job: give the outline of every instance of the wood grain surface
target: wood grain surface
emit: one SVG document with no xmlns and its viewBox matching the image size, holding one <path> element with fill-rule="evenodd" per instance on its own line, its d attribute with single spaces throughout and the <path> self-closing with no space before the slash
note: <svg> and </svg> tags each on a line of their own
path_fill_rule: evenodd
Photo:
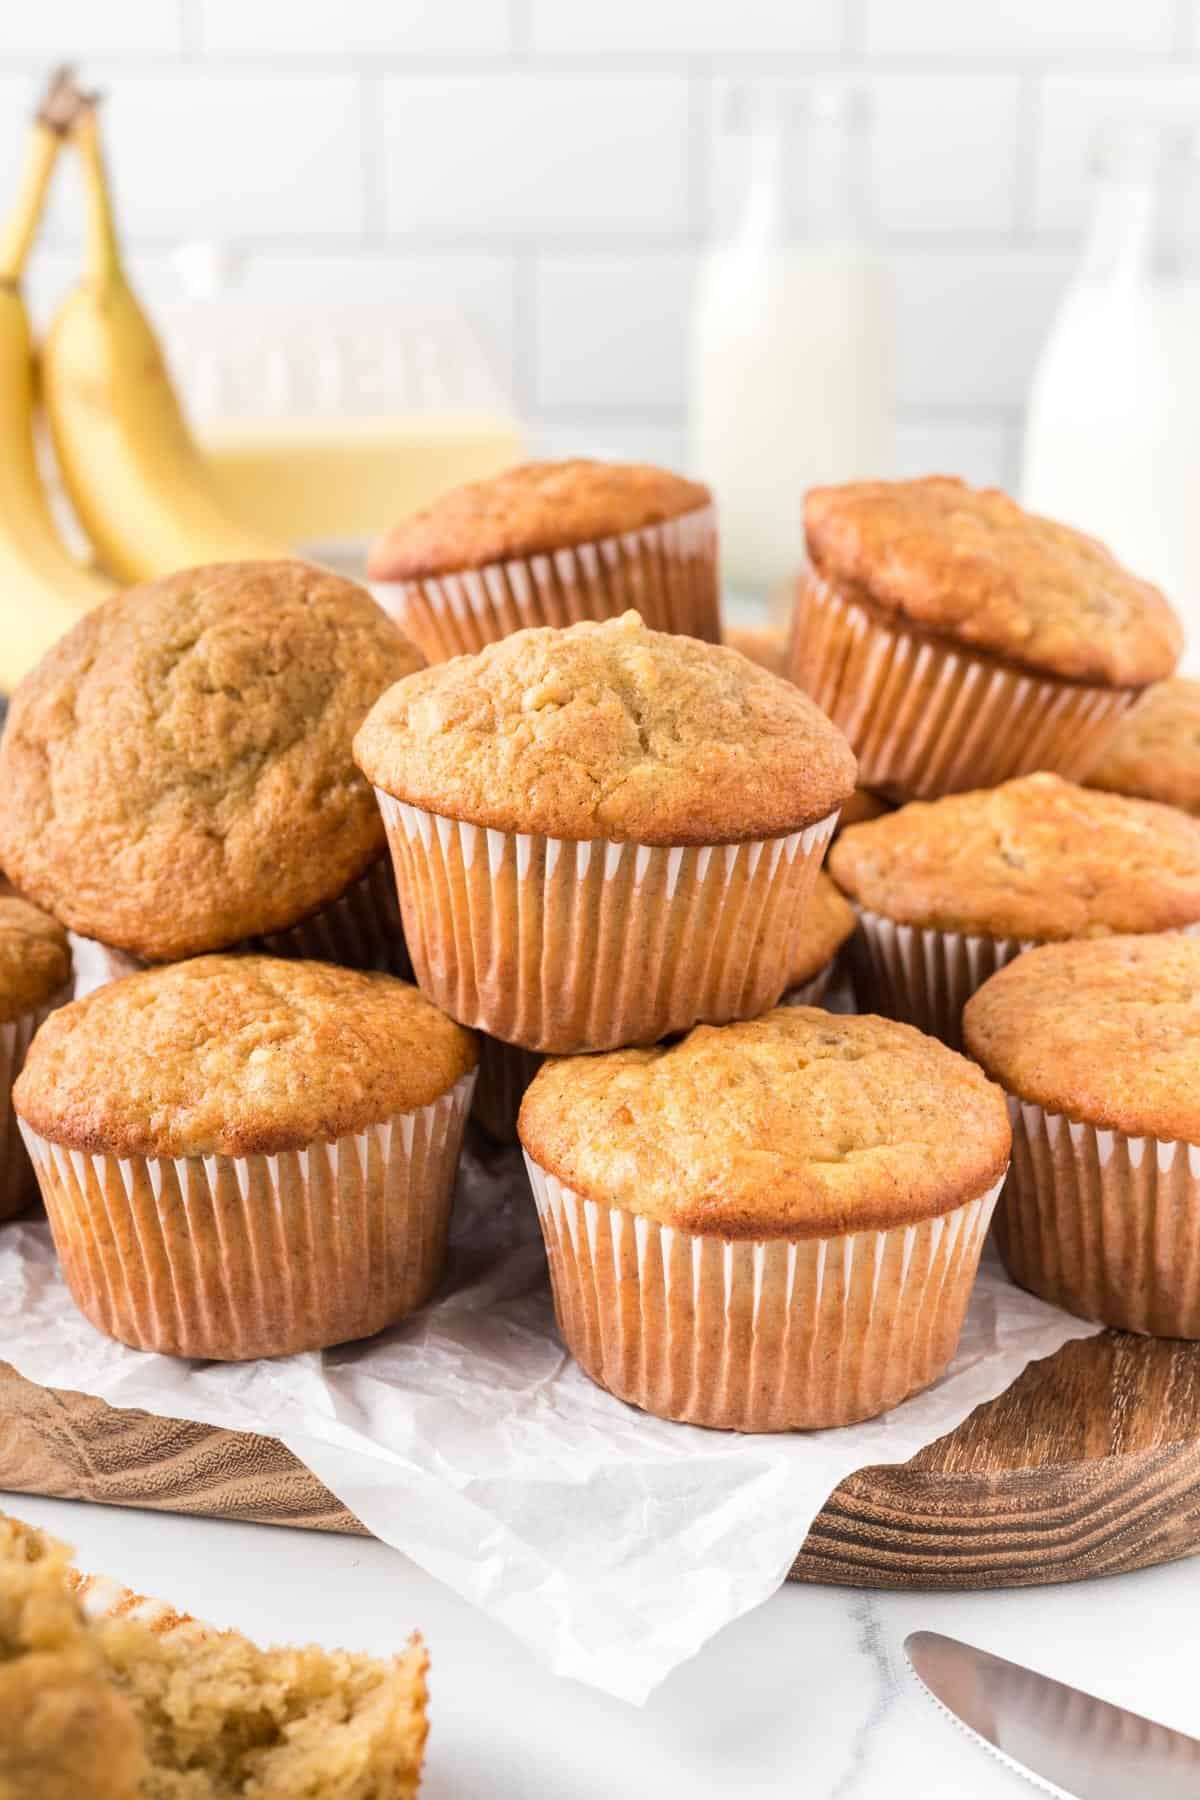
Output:
<svg viewBox="0 0 1200 1800">
<path fill-rule="evenodd" d="M 1192 1554 L 1200 1549 L 1200 1345 L 1146 1339 L 1110 1332 L 1066 1347 L 1026 1369 L 1008 1391 L 904 1465 L 864 1469 L 841 1484 L 820 1513 L 795 1560 L 792 1579 L 887 1588 L 971 1589 L 1038 1584 L 1115 1573 Z M 115 1409 L 82 1394 L 39 1388 L 0 1363 L 0 1489 L 345 1532 L 364 1529 L 290 1453 L 273 1440 Z"/>
</svg>

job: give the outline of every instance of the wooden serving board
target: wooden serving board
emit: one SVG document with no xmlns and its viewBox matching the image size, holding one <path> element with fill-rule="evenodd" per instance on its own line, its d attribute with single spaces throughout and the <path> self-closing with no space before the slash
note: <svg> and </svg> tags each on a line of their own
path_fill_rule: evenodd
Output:
<svg viewBox="0 0 1200 1800">
<path fill-rule="evenodd" d="M 1200 1547 L 1200 1345 L 1140 1338 L 1109 1332 L 1067 1346 L 1026 1370 L 1008 1390 L 904 1465 L 863 1469 L 836 1488 L 800 1548 L 790 1575 L 796 1580 L 886 1588 L 973 1589 L 1041 1584 L 1121 1572 L 1194 1554 Z M 241 1434 L 111 1407 L 83 1394 L 39 1387 L 0 1362 L 0 1489 L 365 1535 L 364 1527 L 281 1445 L 269 1437 Z"/>
</svg>

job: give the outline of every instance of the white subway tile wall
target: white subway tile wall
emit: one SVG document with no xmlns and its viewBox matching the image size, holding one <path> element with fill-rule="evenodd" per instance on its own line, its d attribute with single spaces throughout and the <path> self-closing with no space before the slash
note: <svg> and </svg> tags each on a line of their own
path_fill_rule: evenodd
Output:
<svg viewBox="0 0 1200 1800">
<path fill-rule="evenodd" d="M 891 260 L 900 334 L 900 469 L 956 468 L 975 480 L 1011 481 L 1029 375 L 1086 215 L 1088 151 L 1105 120 L 1162 112 L 1200 119 L 1200 0 L 1012 0 L 990 8 L 957 0 L 287 0 L 43 0 L 0 7 L 0 173 L 12 183 L 27 111 L 47 66 L 71 58 L 104 93 L 119 208 L 138 278 L 152 302 L 179 291 L 171 251 L 186 240 L 220 238 L 233 252 L 249 295 L 447 300 L 466 311 L 511 377 L 515 400 L 546 453 L 584 449 L 677 462 L 685 456 L 686 316 L 693 273 L 715 198 L 710 129 L 717 83 L 727 74 L 868 85 L 874 101 L 869 163 L 880 234 Z M 31 289 L 39 311 L 49 307 L 78 267 L 80 199 L 69 176 L 57 193 Z"/>
</svg>

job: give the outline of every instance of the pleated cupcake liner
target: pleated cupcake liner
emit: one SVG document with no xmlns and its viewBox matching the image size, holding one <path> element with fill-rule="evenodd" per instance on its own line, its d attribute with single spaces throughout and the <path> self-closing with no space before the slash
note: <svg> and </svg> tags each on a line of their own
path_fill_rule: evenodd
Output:
<svg viewBox="0 0 1200 1800">
<path fill-rule="evenodd" d="M 710 1427 L 754 1432 L 825 1428 L 874 1417 L 930 1383 L 950 1361 L 960 1334 L 983 1243 L 1000 1186 L 922 1223 L 828 1238 L 737 1240 L 688 1233 L 580 1196 L 525 1156 L 547 1251 L 556 1314 L 565 1345 L 591 1378 L 614 1395 L 661 1417 Z"/>
<path fill-rule="evenodd" d="M 343 894 L 306 919 L 289 928 L 245 941 L 239 948 L 258 950 L 285 957 L 326 961 L 361 970 L 387 972 L 411 980 L 412 966 L 406 950 L 391 858 L 385 853 Z"/>
<path fill-rule="evenodd" d="M 1005 938 L 900 924 L 856 903 L 860 926 L 849 945 L 858 1008 L 911 1024 L 958 1050 L 963 1050 L 962 1013 L 969 998 L 996 972 L 1043 940 Z M 1200 934 L 1200 924 L 1181 928 L 1187 936 Z"/>
<path fill-rule="evenodd" d="M 859 928 L 851 940 L 850 951 L 856 997 L 861 1010 L 909 1023 L 957 1050 L 962 1050 L 962 1012 L 969 998 L 984 982 L 1031 945 L 1027 941 L 900 924 L 859 905 Z"/>
<path fill-rule="evenodd" d="M 635 609 L 651 629 L 684 634 L 716 643 L 720 638 L 716 512 L 711 505 L 659 524 L 588 543 L 421 580 L 372 583 L 374 597 L 432 663 L 475 651 L 520 629 L 538 626 L 565 627 L 584 620 L 602 621 Z"/>
<path fill-rule="evenodd" d="M 996 1217 L 996 1242 L 1010 1275 L 1022 1286 L 1079 1317 L 1127 1331 L 1157 1336 L 1200 1339 L 1200 1146 L 1098 1128 L 1010 1096 L 1014 1141 L 1009 1178 Z"/>
<path fill-rule="evenodd" d="M 291 928 L 242 940 L 226 949 L 224 954 L 266 953 L 288 958 L 325 961 L 352 968 L 389 973 L 411 981 L 413 968 L 406 949 L 391 857 L 385 853 L 339 897 Z M 81 994 L 153 965 L 123 950 L 71 934 L 82 978 Z"/>
<path fill-rule="evenodd" d="M 44 1004 L 0 1025 L 0 1222 L 16 1216 L 32 1203 L 38 1192 L 33 1166 L 21 1140 L 18 1122 L 11 1103 L 12 1090 L 36 1032 L 51 1012 L 71 998 L 71 989 L 69 985 Z"/>
<path fill-rule="evenodd" d="M 836 813 L 805 829 L 770 840 L 707 847 L 661 847 L 505 833 L 434 815 L 376 789 L 394 859 L 405 934 L 417 981 L 430 1000 L 457 1020 L 524 1049 L 559 1054 L 649 1043 L 703 1021 L 718 1023 L 756 1016 L 777 1002 L 788 982 L 792 949 L 808 898 L 836 822 Z"/>
<path fill-rule="evenodd" d="M 524 1094 L 544 1060 L 541 1055 L 484 1035 L 481 1039 L 481 1053 L 472 1116 L 496 1143 L 515 1143 L 517 1139 L 517 1118 Z"/>
<path fill-rule="evenodd" d="M 859 759 L 859 784 L 902 801 L 991 786 L 1040 769 L 1081 780 L 1094 766 L 1121 717 L 1137 697 L 1137 690 L 1070 682 L 1012 668 L 981 653 L 952 646 L 886 618 L 831 583 L 810 575 L 798 586 L 787 671 L 843 731 Z"/>
<path fill-rule="evenodd" d="M 320 1348 L 373 1335 L 419 1306 L 435 1287 L 443 1263 L 458 1160 L 475 1078 L 474 1070 L 437 1100 L 354 1134 L 273 1155 L 158 1158 L 88 1154 L 52 1143 L 21 1122 L 21 1133 L 33 1161 L 65 1279 L 79 1309 L 97 1329 L 133 1347 L 192 1358 L 242 1360 Z"/>
</svg>

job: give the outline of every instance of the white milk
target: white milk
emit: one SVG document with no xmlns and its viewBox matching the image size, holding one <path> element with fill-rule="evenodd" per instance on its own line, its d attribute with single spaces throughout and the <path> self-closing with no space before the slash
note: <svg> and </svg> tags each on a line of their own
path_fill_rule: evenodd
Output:
<svg viewBox="0 0 1200 1800">
<path fill-rule="evenodd" d="M 1131 571 L 1160 585 L 1184 621 L 1188 642 L 1184 666 L 1200 670 L 1200 239 L 1200 167 L 1194 126 L 1166 119 L 1115 124 L 1103 132 L 1094 152 L 1095 189 L 1092 218 L 1078 270 L 1061 303 L 1034 376 L 1026 433 L 1020 496 L 1027 506 L 1097 535 Z"/>
<path fill-rule="evenodd" d="M 802 499 L 808 486 L 890 473 L 895 385 L 892 308 L 884 268 L 865 236 L 867 101 L 856 88 L 753 83 L 729 88 L 716 161 L 715 214 L 719 236 L 701 263 L 692 310 L 689 405 L 691 467 L 717 492 L 725 582 L 737 589 L 769 589 L 794 574 L 802 558 Z"/>
<path fill-rule="evenodd" d="M 691 466 L 716 489 L 725 577 L 734 587 L 767 588 L 793 574 L 802 556 L 801 503 L 807 486 L 888 473 L 892 444 L 894 365 L 891 301 L 879 259 L 863 244 L 756 244 L 734 243 L 708 252 L 699 275 L 691 341 Z"/>
<path fill-rule="evenodd" d="M 1128 568 L 1161 586 L 1183 618 L 1189 641 L 1189 667 L 1200 665 L 1200 280 L 1172 282 L 1140 281 L 1129 285 L 1082 281 L 1068 293 L 1038 367 L 1031 398 L 1022 475 L 1022 499 L 1028 507 L 1098 535 Z"/>
</svg>

